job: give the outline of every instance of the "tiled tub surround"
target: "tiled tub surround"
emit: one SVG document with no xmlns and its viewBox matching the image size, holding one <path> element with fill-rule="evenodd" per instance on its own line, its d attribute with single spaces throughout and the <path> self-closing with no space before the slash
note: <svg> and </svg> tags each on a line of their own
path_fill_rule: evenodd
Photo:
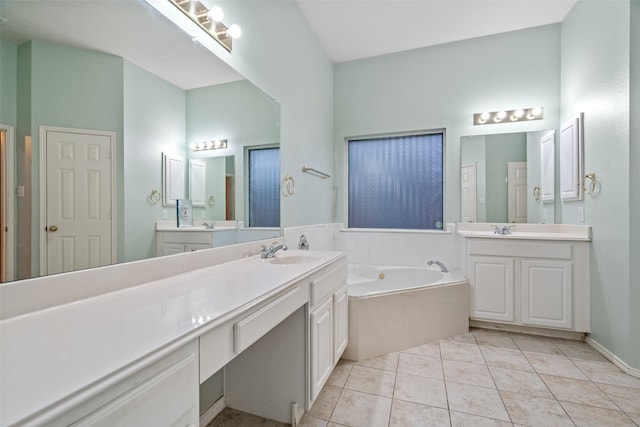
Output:
<svg viewBox="0 0 640 427">
<path fill-rule="evenodd" d="M 302 426 L 324 427 L 335 426 L 454 426 L 640 426 L 640 380 L 624 373 L 583 342 L 473 328 L 470 333 L 356 363 L 343 360 L 336 368 L 314 405 L 302 420 Z M 221 418 L 219 425 L 215 421 L 211 426 L 226 426 Z"/>
<path fill-rule="evenodd" d="M 468 284 L 460 272 L 443 273 L 431 268 L 418 268 L 350 265 L 347 283 L 349 296 L 349 343 L 342 358 L 356 361 L 363 360 L 466 332 L 469 325 L 469 297 Z"/>
<path fill-rule="evenodd" d="M 297 310 L 282 323 L 298 332 L 295 338 L 287 338 L 301 356 L 297 362 L 304 368 L 304 309 L 300 308 L 309 298 L 309 284 L 306 278 L 328 265 L 345 258 L 341 252 L 315 252 L 315 261 L 304 264 L 267 265 L 258 257 L 242 258 L 247 251 L 252 253 L 254 244 L 220 251 L 215 249 L 132 263 L 26 281 L 14 286 L 1 286 L 3 307 L 17 305 L 0 323 L 1 399 L 0 425 L 23 425 L 51 425 L 50 421 L 100 396 L 129 378 L 185 347 L 196 348 L 195 358 L 197 367 L 197 340 L 224 327 L 225 331 L 215 354 L 218 360 L 224 352 L 227 361 L 234 357 L 233 352 L 243 355 L 251 350 L 234 349 L 233 328 L 235 322 L 250 334 L 241 335 L 243 346 L 250 345 L 257 329 L 244 328 L 249 324 L 261 329 L 265 313 L 275 316 Z M 44 292 L 45 296 L 31 304 L 14 299 L 23 294 L 20 286 Z M 285 412 L 291 415 L 290 402 L 296 401 L 305 406 L 304 380 L 296 386 L 301 399 L 286 399 Z M 235 262 L 214 265 L 227 257 L 236 258 Z M 67 291 L 63 298 L 45 297 L 56 293 Z M 286 345 L 273 346 L 292 353 Z M 290 375 L 290 384 L 298 376 Z M 180 388 L 168 391 L 180 393 Z M 197 375 L 193 384 L 197 386 Z"/>
</svg>

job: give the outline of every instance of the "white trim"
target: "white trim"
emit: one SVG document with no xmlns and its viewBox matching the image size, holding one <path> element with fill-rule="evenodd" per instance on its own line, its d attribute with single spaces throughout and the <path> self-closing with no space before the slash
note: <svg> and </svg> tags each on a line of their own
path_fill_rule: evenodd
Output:
<svg viewBox="0 0 640 427">
<path fill-rule="evenodd" d="M 39 198 L 40 202 L 39 211 L 39 233 L 40 275 L 46 275 L 47 258 L 46 241 L 46 230 L 45 232 L 47 214 L 46 207 L 46 174 L 47 170 L 46 151 L 46 146 L 47 140 L 46 135 L 48 131 L 106 136 L 110 138 L 111 191 L 111 248 L 112 246 L 111 261 L 112 264 L 117 262 L 117 212 L 116 208 L 117 204 L 116 177 L 116 133 L 112 131 L 104 131 L 62 127 L 48 126 L 39 126 Z"/>
<path fill-rule="evenodd" d="M 640 369 L 636 368 L 630 366 L 609 350 L 589 336 L 584 339 L 588 344 L 619 368 L 628 374 L 635 377 L 640 378 Z"/>
<path fill-rule="evenodd" d="M 15 226 L 16 186 L 15 181 L 16 151 L 14 126 L 0 125 L 0 129 L 6 131 L 6 139 L 5 164 L 1 165 L 2 169 L 5 174 L 6 195 L 5 202 L 5 210 L 4 214 L 5 222 L 3 225 L 7 226 L 8 230 L 5 236 L 5 259 L 2 264 L 5 265 L 5 280 L 10 281 L 15 280 L 15 274 L 16 260 L 15 255 L 17 251 L 15 236 L 16 231 Z"/>
<path fill-rule="evenodd" d="M 220 398 L 213 404 L 203 413 L 200 415 L 200 419 L 199 423 L 200 427 L 205 427 L 221 412 L 226 408 L 226 402 L 224 396 Z"/>
</svg>

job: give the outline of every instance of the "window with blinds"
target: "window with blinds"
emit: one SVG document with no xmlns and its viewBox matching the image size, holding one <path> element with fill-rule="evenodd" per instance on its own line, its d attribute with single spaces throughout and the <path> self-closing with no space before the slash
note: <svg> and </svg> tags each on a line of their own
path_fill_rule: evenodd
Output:
<svg viewBox="0 0 640 427">
<path fill-rule="evenodd" d="M 249 227 L 280 227 L 280 156 L 278 147 L 272 147 L 270 148 L 257 148 L 248 150 L 248 201 L 249 207 L 248 211 Z"/>
<path fill-rule="evenodd" d="M 444 131 L 412 135 L 405 135 L 376 137 L 365 139 L 348 140 L 348 224 L 350 228 L 423 229 L 443 229 L 444 155 Z"/>
</svg>

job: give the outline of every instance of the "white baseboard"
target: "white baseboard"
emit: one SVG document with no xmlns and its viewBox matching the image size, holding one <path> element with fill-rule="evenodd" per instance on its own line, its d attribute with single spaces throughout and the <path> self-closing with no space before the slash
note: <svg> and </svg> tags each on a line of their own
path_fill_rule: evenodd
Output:
<svg viewBox="0 0 640 427">
<path fill-rule="evenodd" d="M 640 369 L 634 368 L 630 366 L 606 348 L 590 337 L 588 335 L 585 340 L 586 342 L 610 361 L 626 373 L 630 375 L 635 377 L 640 378 Z"/>
<path fill-rule="evenodd" d="M 206 410 L 200 417 L 200 427 L 206 427 L 226 406 L 226 402 L 224 396 L 219 399 Z"/>
</svg>

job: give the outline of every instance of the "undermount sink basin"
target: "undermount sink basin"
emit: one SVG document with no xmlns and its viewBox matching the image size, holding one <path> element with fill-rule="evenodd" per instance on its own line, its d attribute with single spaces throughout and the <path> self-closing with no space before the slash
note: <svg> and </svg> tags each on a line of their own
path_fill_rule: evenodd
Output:
<svg viewBox="0 0 640 427">
<path fill-rule="evenodd" d="M 314 262 L 319 260 L 319 258 L 314 256 L 304 255 L 294 255 L 290 256 L 284 256 L 272 258 L 268 260 L 269 263 L 276 264 L 300 264 Z"/>
</svg>

